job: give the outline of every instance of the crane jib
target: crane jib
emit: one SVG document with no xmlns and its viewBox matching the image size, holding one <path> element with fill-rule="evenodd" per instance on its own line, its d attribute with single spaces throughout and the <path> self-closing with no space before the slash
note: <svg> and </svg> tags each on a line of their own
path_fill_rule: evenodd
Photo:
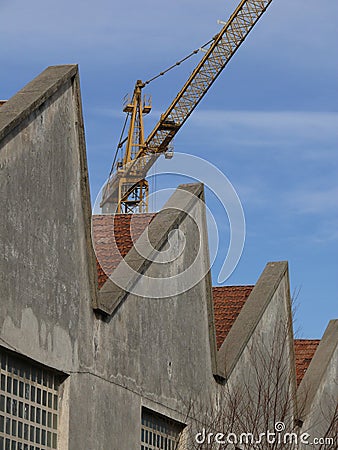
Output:
<svg viewBox="0 0 338 450">
<path fill-rule="evenodd" d="M 174 100 L 154 128 L 146 140 L 146 145 L 152 149 L 160 149 L 165 146 L 162 142 L 167 141 L 168 133 L 164 133 L 162 127 L 162 123 L 169 120 L 176 125 L 175 132 L 169 135 L 172 139 L 193 111 L 244 40 L 260 17 L 268 7 L 272 0 L 242 0 L 229 20 L 215 38 L 206 53 Z"/>
<path fill-rule="evenodd" d="M 148 208 L 148 185 L 145 180 L 148 171 L 162 153 L 169 157 L 169 147 L 174 137 L 191 114 L 243 42 L 251 30 L 273 0 L 241 0 L 234 12 L 218 34 L 208 43 L 209 47 L 205 51 L 204 55 L 184 85 L 166 111 L 162 115 L 147 139 L 144 138 L 143 115 L 150 111 L 151 106 L 142 102 L 141 91 L 145 84 L 138 80 L 135 87 L 133 97 L 125 110 L 130 111 L 131 117 L 126 150 L 124 156 L 122 167 L 118 166 L 118 170 L 109 180 L 104 190 L 101 206 L 108 212 L 146 212 Z"/>
</svg>

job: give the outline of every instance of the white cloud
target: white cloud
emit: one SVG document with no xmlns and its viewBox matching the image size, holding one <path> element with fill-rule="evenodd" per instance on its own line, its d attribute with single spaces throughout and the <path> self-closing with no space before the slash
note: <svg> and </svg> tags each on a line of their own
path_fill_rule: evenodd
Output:
<svg viewBox="0 0 338 450">
<path fill-rule="evenodd" d="M 323 189 L 315 188 L 315 186 L 311 186 L 311 190 L 294 190 L 288 194 L 286 196 L 287 203 L 296 211 L 301 214 L 323 214 L 338 215 L 338 186 L 333 186 Z"/>
<path fill-rule="evenodd" d="M 193 124 L 210 129 L 217 130 L 221 130 L 227 127 L 242 127 L 258 131 L 283 135 L 290 133 L 293 135 L 305 135 L 311 137 L 318 137 L 318 133 L 325 133 L 338 139 L 338 112 L 276 111 L 235 111 L 213 110 L 202 110 L 196 112 L 190 120 Z"/>
<path fill-rule="evenodd" d="M 224 5 L 219 0 L 205 8 L 205 3 L 201 0 L 173 0 L 163 13 L 163 5 L 154 0 L 147 0 L 142 6 L 138 0 L 128 0 L 121 2 L 112 2 L 108 0 L 100 0 L 93 2 L 88 0 L 76 1 L 59 0 L 55 2 L 32 0 L 28 2 L 14 0 L 0 6 L 2 20 L 0 35 L 6 39 L 7 47 L 19 50 L 29 43 L 31 47 L 41 54 L 46 50 L 64 46 L 65 53 L 73 47 L 91 52 L 95 51 L 93 57 L 107 49 L 111 50 L 109 65 L 113 62 L 117 65 L 127 56 L 128 60 L 133 52 L 136 59 L 140 55 L 144 61 L 146 53 L 151 58 L 151 52 L 163 50 L 177 52 L 177 46 L 184 40 L 182 47 L 186 45 L 189 50 L 189 41 L 197 38 L 197 45 L 201 44 L 205 38 L 211 37 L 219 28 L 215 21 L 219 18 L 216 12 L 224 11 Z M 205 13 L 199 14 L 203 7 Z"/>
<path fill-rule="evenodd" d="M 189 119 L 189 126 L 204 129 L 213 134 L 217 132 L 218 136 L 223 133 L 226 134 L 230 130 L 240 129 L 249 131 L 246 133 L 242 133 L 239 137 L 242 142 L 248 134 L 261 135 L 261 139 L 257 143 L 268 145 L 270 139 L 274 138 L 278 135 L 283 138 L 288 139 L 288 137 L 306 137 L 307 139 L 326 140 L 332 138 L 338 142 L 338 112 L 281 111 L 248 111 L 204 110 L 201 109 L 194 112 Z M 104 107 L 95 107 L 87 111 L 92 115 L 119 118 L 123 116 L 122 110 Z M 153 120 L 159 117 L 162 111 L 157 110 L 153 110 L 151 115 Z M 249 139 L 246 142 L 250 145 L 256 145 L 256 141 Z"/>
<path fill-rule="evenodd" d="M 244 152 L 248 157 L 252 158 L 260 152 L 269 152 L 269 158 L 285 159 L 290 158 L 289 163 L 302 160 L 315 161 L 329 161 L 335 166 L 338 162 L 336 151 L 338 144 L 338 113 L 330 112 L 260 111 L 233 111 L 211 110 L 199 110 L 190 117 L 189 128 L 184 135 L 184 141 L 190 141 L 192 135 L 198 131 L 200 145 L 205 146 L 212 138 L 212 150 L 219 151 L 220 146 L 227 146 L 227 151 Z"/>
<path fill-rule="evenodd" d="M 26 2 L 11 0 L 0 4 L 1 18 L 0 36 L 6 44 L 4 50 L 21 52 L 23 48 L 28 48 L 37 55 L 63 47 L 64 54 L 73 49 L 92 54 L 93 59 L 104 52 L 107 64 L 119 67 L 122 61 L 149 63 L 153 55 L 178 55 L 198 46 L 215 34 L 221 27 L 216 23 L 217 19 L 227 19 L 237 4 L 238 0 L 215 0 L 207 4 L 202 0 L 172 0 L 169 7 L 165 7 L 156 0 L 148 0 L 140 5 L 139 0 L 126 0 L 122 2 L 78 0 L 71 1 L 61 0 L 55 2 L 36 0 Z M 337 4 L 331 1 L 319 5 L 315 0 L 285 0 L 281 2 L 273 2 L 268 11 L 256 27 L 254 35 L 245 45 L 252 50 L 251 58 L 265 58 L 267 52 L 293 64 L 305 63 L 314 67 L 324 60 L 328 63 L 336 65 L 335 58 L 327 58 L 328 51 L 333 53 L 334 36 L 337 36 L 334 17 L 337 17 Z"/>
<path fill-rule="evenodd" d="M 330 221 L 326 222 L 322 225 L 321 230 L 317 232 L 313 238 L 313 241 L 318 244 L 335 243 L 335 245 L 338 241 L 338 220 L 337 220 L 333 223 Z"/>
</svg>

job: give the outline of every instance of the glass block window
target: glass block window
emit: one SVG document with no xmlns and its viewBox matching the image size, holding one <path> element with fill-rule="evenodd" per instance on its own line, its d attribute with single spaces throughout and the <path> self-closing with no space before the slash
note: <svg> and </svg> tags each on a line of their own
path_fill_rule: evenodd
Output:
<svg viewBox="0 0 338 450">
<path fill-rule="evenodd" d="M 57 449 L 58 437 L 57 433 L 58 421 L 58 390 L 60 377 L 47 369 L 38 366 L 30 362 L 0 348 L 0 356 L 1 364 L 0 377 L 0 450 L 38 450 Z"/>
<path fill-rule="evenodd" d="M 179 439 L 183 430 L 184 425 L 159 414 L 153 412 L 147 409 L 143 408 L 142 411 L 141 438 L 141 450 L 155 450 L 159 449 L 164 450 L 174 450 L 178 449 Z"/>
</svg>

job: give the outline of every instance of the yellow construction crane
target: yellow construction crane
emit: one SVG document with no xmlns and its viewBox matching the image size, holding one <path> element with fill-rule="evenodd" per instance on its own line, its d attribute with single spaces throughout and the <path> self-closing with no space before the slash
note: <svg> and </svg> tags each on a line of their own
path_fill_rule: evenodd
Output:
<svg viewBox="0 0 338 450">
<path fill-rule="evenodd" d="M 148 212 L 148 183 L 145 176 L 161 154 L 168 158 L 172 157 L 172 150 L 170 145 L 174 137 L 235 53 L 255 24 L 268 7 L 272 0 L 241 0 L 235 11 L 226 23 L 219 21 L 223 26 L 219 33 L 200 49 L 195 51 L 176 64 L 144 84 L 140 79 L 136 83 L 132 98 L 126 101 L 123 111 L 127 113 L 125 128 L 129 119 L 129 126 L 127 138 L 122 141 L 123 133 L 118 148 L 122 148 L 125 143 L 125 150 L 121 161 L 114 162 L 108 181 L 103 190 L 102 200 L 100 205 L 103 213 L 121 213 Z M 203 49 L 204 55 L 182 88 L 147 138 L 144 137 L 144 126 L 143 117 L 151 111 L 151 100 L 142 95 L 142 90 L 147 84 L 199 51 Z"/>
</svg>

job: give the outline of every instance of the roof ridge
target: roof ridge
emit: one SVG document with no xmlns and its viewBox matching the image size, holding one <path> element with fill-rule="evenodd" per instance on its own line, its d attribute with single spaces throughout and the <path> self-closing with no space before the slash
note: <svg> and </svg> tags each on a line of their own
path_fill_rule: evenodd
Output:
<svg viewBox="0 0 338 450">
<path fill-rule="evenodd" d="M 233 288 L 252 288 L 256 285 L 252 284 L 247 284 L 249 285 L 232 285 L 216 286 L 212 286 L 212 289 L 216 289 Z"/>
</svg>

